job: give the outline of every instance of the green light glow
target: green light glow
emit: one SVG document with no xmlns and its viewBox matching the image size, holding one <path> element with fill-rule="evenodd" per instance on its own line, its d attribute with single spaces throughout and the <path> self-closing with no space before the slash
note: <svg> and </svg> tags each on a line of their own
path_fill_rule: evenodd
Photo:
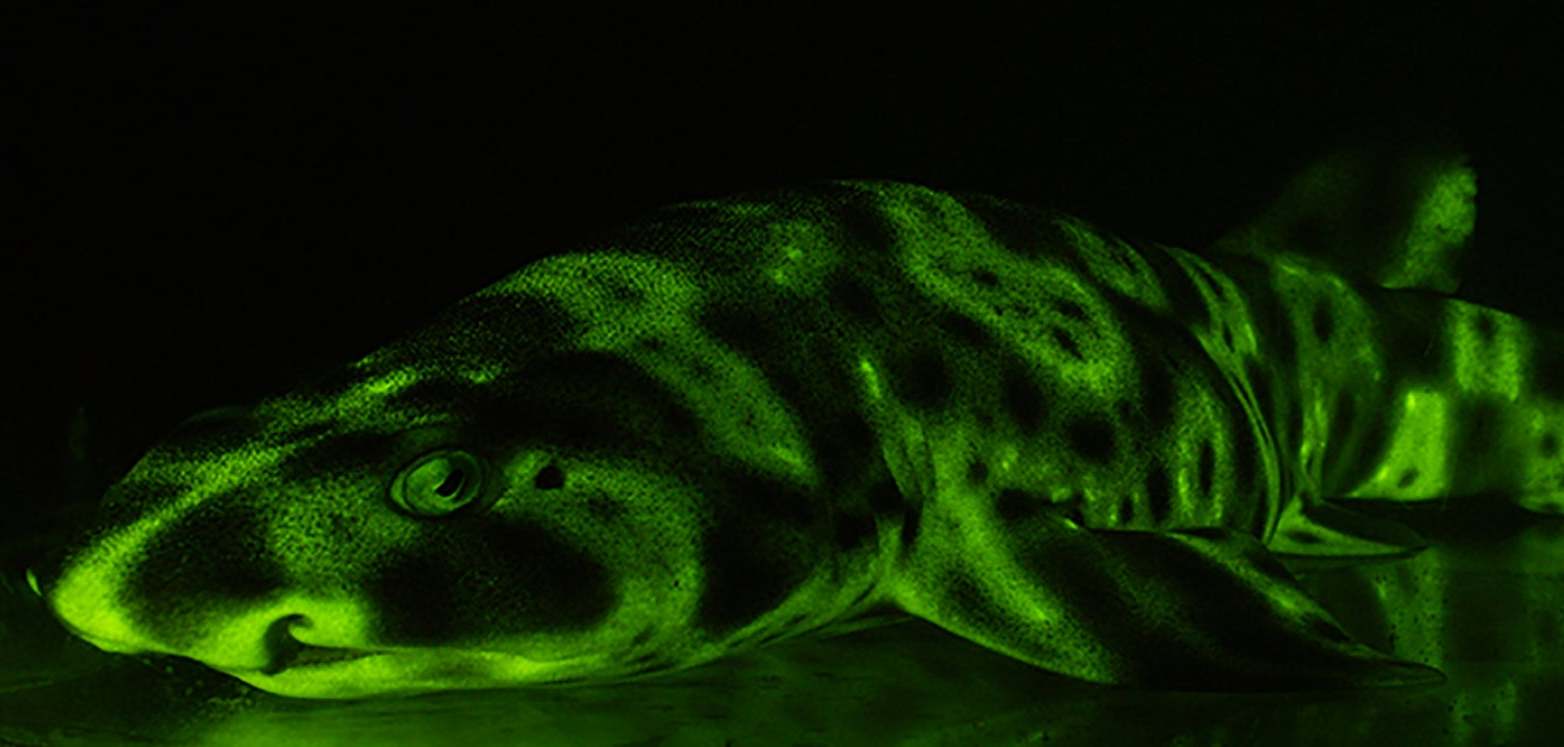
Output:
<svg viewBox="0 0 1564 747">
<path fill-rule="evenodd" d="M 1081 221 L 996 200 L 886 182 L 844 182 L 736 202 L 710 201 L 669 209 L 599 250 L 557 255 L 529 265 L 322 383 L 169 435 L 111 492 L 104 522 L 56 577 L 33 582 L 72 629 L 106 650 L 184 654 L 284 696 L 343 697 L 493 686 L 614 681 L 681 669 L 893 606 L 1013 658 L 1087 681 L 1198 689 L 1274 689 L 1427 683 L 1438 674 L 1352 641 L 1272 555 L 1324 559 L 1405 553 L 1417 538 L 1323 498 L 1421 500 L 1509 489 L 1532 511 L 1563 511 L 1564 383 L 1546 380 L 1564 358 L 1564 341 L 1515 317 L 1386 280 L 1442 286 L 1471 226 L 1472 175 L 1455 161 L 1419 162 L 1426 184 L 1389 215 L 1388 247 L 1364 244 L 1375 232 L 1326 227 L 1327 245 L 1295 224 L 1342 210 L 1341 195 L 1360 196 L 1367 162 L 1343 157 L 1305 174 L 1278 206 L 1207 253 L 1123 242 Z M 1421 651 L 1442 651 L 1441 631 L 1407 624 Z"/>
<path fill-rule="evenodd" d="M 1456 381 L 1463 390 L 1471 393 L 1491 395 L 1513 401 L 1521 390 L 1529 347 L 1527 337 L 1521 330 L 1523 322 L 1513 316 L 1463 303 L 1450 303 L 1448 309 L 1450 356 L 1454 364 Z"/>
<path fill-rule="evenodd" d="M 1347 497 L 1422 499 L 1447 495 L 1450 479 L 1450 464 L 1445 458 L 1452 434 L 1449 403 L 1446 396 L 1436 391 L 1420 389 L 1407 391 L 1401 399 L 1400 412 L 1393 415 L 1396 424 L 1381 465 L 1372 478 L 1347 493 Z M 1418 475 L 1417 481 L 1407 486 L 1399 483 L 1411 471 Z"/>
</svg>

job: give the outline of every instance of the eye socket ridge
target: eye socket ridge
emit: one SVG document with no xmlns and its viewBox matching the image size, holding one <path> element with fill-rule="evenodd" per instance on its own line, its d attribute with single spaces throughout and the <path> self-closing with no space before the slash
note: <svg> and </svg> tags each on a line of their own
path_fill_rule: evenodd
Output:
<svg viewBox="0 0 1564 747">
<path fill-rule="evenodd" d="M 388 488 L 389 497 L 394 506 L 406 513 L 419 517 L 440 517 L 450 515 L 478 502 L 490 477 L 490 471 L 483 460 L 470 451 L 458 448 L 439 448 L 424 453 L 408 462 L 398 473 Z"/>
</svg>

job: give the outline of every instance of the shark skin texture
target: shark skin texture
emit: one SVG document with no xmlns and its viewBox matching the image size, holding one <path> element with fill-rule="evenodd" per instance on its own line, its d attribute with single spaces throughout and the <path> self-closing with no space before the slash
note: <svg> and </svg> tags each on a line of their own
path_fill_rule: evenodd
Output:
<svg viewBox="0 0 1564 747">
<path fill-rule="evenodd" d="M 535 261 L 378 350 L 280 396 L 191 418 L 156 445 L 106 494 L 100 520 L 29 577 L 64 627 L 106 651 L 187 656 L 269 692 L 305 698 L 350 698 L 458 689 L 628 681 L 686 668 L 798 635 L 841 633 L 909 614 L 1004 655 L 1086 682 L 1142 688 L 1256 691 L 1439 683 L 1439 670 L 1383 654 L 1352 639 L 1291 575 L 1302 565 L 1406 557 L 1425 545 L 1413 530 L 1351 511 L 1353 498 L 1417 502 L 1496 491 L 1538 515 L 1564 512 L 1564 341 L 1556 332 L 1452 296 L 1475 217 L 1475 176 L 1457 153 L 1432 150 L 1387 158 L 1344 152 L 1306 170 L 1269 210 L 1202 252 L 1120 239 L 1076 218 L 995 198 L 893 182 L 842 181 L 670 206 L 596 244 Z"/>
</svg>

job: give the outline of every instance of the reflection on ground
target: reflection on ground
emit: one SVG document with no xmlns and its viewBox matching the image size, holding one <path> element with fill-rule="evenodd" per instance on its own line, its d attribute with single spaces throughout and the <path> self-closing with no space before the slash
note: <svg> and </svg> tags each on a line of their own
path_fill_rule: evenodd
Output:
<svg viewBox="0 0 1564 747">
<path fill-rule="evenodd" d="M 1564 522 L 1468 504 L 1438 508 L 1373 507 L 1374 513 L 1404 519 L 1436 543 L 1411 560 L 1300 572 L 1300 578 L 1354 634 L 1377 648 L 1444 668 L 1450 680 L 1438 687 L 1261 695 L 1140 692 L 1080 685 L 984 651 L 920 622 L 897 624 L 829 639 L 800 641 L 649 683 L 612 687 L 453 693 L 390 701 L 314 702 L 275 698 L 186 662 L 104 656 L 64 636 L 18 583 L 20 569 L 5 567 L 0 629 L 0 744 L 105 744 L 144 743 L 365 745 L 504 744 L 547 745 L 972 745 L 1049 744 L 1483 745 L 1551 743 L 1564 723 Z"/>
</svg>

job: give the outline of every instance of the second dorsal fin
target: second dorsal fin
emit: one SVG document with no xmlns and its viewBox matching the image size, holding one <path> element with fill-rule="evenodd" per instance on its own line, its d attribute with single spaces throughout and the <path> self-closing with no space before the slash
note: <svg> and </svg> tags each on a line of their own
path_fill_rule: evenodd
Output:
<svg viewBox="0 0 1564 747">
<path fill-rule="evenodd" d="M 1356 281 L 1388 288 L 1415 288 L 1453 294 L 1460 285 L 1460 260 L 1475 225 L 1476 179 L 1462 152 L 1442 139 L 1423 139 L 1383 146 L 1343 148 L 1313 162 L 1298 173 L 1270 206 L 1247 224 L 1216 241 L 1213 250 L 1271 259 L 1280 258 L 1308 267 L 1328 271 Z"/>
</svg>

